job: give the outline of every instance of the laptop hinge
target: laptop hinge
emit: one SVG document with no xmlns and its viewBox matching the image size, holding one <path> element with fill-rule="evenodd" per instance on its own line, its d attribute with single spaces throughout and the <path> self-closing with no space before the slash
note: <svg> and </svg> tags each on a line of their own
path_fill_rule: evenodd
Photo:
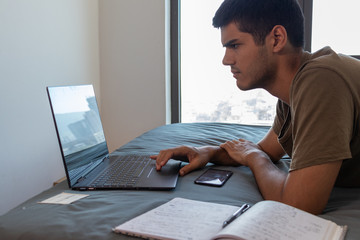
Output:
<svg viewBox="0 0 360 240">
<path fill-rule="evenodd" d="M 87 177 L 82 177 L 84 176 L 80 177 L 77 181 L 77 183 L 79 183 L 85 180 L 86 178 Z"/>
</svg>

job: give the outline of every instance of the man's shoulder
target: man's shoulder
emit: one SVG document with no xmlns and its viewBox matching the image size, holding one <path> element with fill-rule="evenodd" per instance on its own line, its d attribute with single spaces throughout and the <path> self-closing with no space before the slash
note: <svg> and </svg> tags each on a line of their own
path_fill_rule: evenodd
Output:
<svg viewBox="0 0 360 240">
<path fill-rule="evenodd" d="M 325 47 L 311 54 L 308 54 L 306 61 L 303 62 L 302 70 L 310 70 L 315 68 L 318 69 L 326 69 L 341 73 L 350 69 L 356 70 L 360 68 L 360 60 L 357 59 L 345 54 L 337 53 L 329 47 Z M 360 74 L 360 69 L 357 73 Z"/>
<path fill-rule="evenodd" d="M 360 77 L 360 61 L 347 55 L 339 54 L 334 51 L 329 47 L 326 47 L 316 52 L 311 54 L 307 52 L 303 60 L 303 63 L 293 80 L 292 85 L 292 90 L 302 88 L 317 88 L 321 87 L 326 88 L 333 88 L 338 86 L 341 88 L 346 88 L 346 86 L 351 86 L 360 89 L 360 84 L 358 80 Z"/>
</svg>

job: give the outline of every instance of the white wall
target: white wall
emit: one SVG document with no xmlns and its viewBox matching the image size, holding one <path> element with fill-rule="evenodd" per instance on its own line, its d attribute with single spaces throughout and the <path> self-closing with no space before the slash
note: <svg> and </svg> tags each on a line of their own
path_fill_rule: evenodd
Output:
<svg viewBox="0 0 360 240">
<path fill-rule="evenodd" d="M 0 140 L 0 215 L 29 198 L 50 187 L 54 181 L 64 176 L 64 172 L 61 158 L 46 92 L 46 85 L 57 85 L 94 83 L 98 96 L 100 92 L 99 83 L 98 0 L 0 0 Z"/>
<path fill-rule="evenodd" d="M 0 215 L 51 186 L 54 181 L 65 176 L 45 87 L 49 85 L 59 85 L 92 83 L 94 85 L 110 150 L 113 150 L 151 128 L 165 124 L 167 91 L 165 81 L 169 73 L 167 64 L 168 54 L 165 50 L 169 43 L 165 41 L 166 32 L 165 13 L 169 0 L 0 0 L 0 157 Z"/>
<path fill-rule="evenodd" d="M 168 5 L 165 0 L 99 0 L 100 18 L 99 24 L 100 38 L 101 89 L 101 98 L 102 118 L 105 134 L 109 142 L 109 147 L 111 151 L 146 131 L 166 123 L 166 68 L 166 57 L 165 38 L 166 34 L 165 17 L 165 9 Z"/>
</svg>

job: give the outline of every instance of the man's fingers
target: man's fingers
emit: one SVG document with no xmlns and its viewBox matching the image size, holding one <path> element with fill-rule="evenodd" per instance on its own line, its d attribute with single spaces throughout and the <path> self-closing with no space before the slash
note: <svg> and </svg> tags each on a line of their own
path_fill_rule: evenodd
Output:
<svg viewBox="0 0 360 240">
<path fill-rule="evenodd" d="M 204 165 L 209 161 L 206 158 L 205 160 L 200 157 L 199 158 L 199 153 L 198 149 L 192 147 L 182 146 L 174 148 L 160 151 L 158 155 L 156 156 L 152 156 L 152 158 L 156 160 L 156 168 L 158 171 L 171 159 L 179 160 L 189 162 L 186 166 L 180 169 L 179 174 L 182 176 Z"/>
<path fill-rule="evenodd" d="M 234 142 L 232 141 L 228 141 L 220 145 L 220 147 L 227 151 L 234 146 Z"/>
<path fill-rule="evenodd" d="M 156 161 L 156 170 L 160 170 L 163 165 L 160 164 L 161 160 L 157 160 L 159 159 L 159 155 L 154 155 L 150 156 L 151 159 Z"/>
<path fill-rule="evenodd" d="M 172 156 L 172 154 L 170 150 L 165 150 L 167 151 L 160 151 L 156 158 L 156 169 L 159 170 L 165 165 Z"/>
<path fill-rule="evenodd" d="M 192 163 L 190 163 L 181 168 L 179 172 L 180 176 L 183 176 L 189 173 L 194 170 L 198 169 L 198 165 L 197 167 L 193 161 Z"/>
<path fill-rule="evenodd" d="M 171 159 L 173 158 L 176 159 L 183 159 L 184 156 L 186 156 L 186 147 L 176 147 L 178 148 L 169 149 L 160 151 L 158 155 L 154 158 L 156 161 L 156 169 L 159 170 Z"/>
</svg>

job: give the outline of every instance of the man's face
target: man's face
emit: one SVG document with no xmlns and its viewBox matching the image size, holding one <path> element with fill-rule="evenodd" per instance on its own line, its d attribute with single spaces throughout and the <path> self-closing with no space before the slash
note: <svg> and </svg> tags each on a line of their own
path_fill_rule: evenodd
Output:
<svg viewBox="0 0 360 240">
<path fill-rule="evenodd" d="M 275 78 L 275 65 L 269 57 L 269 53 L 266 44 L 258 46 L 255 43 L 251 34 L 239 31 L 235 23 L 231 23 L 221 28 L 221 40 L 223 45 L 226 49 L 222 64 L 230 66 L 234 77 L 237 81 L 238 88 L 242 90 L 248 90 L 258 88 L 262 88 L 267 89 L 274 80 Z"/>
</svg>

